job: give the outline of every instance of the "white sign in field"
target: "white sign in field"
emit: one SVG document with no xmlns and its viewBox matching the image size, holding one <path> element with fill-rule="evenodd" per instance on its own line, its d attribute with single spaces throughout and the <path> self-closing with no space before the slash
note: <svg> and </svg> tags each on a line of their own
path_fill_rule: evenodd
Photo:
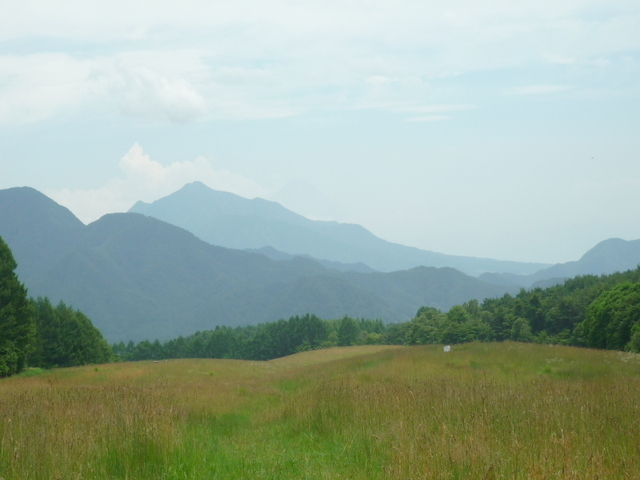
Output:
<svg viewBox="0 0 640 480">
<path fill-rule="evenodd" d="M 448 346 L 444 346 L 444 352 L 449 352 L 451 349 L 451 347 L 447 345 Z"/>
</svg>

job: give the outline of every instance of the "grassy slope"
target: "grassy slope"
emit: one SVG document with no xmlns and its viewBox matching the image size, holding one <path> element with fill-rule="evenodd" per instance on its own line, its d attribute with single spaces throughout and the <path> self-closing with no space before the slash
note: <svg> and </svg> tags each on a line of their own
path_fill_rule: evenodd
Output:
<svg viewBox="0 0 640 480">
<path fill-rule="evenodd" d="M 371 479 L 378 478 L 568 478 L 633 478 L 640 469 L 640 355 L 516 343 L 459 345 L 445 355 L 440 347 L 357 347 L 309 352 L 267 362 L 220 360 L 189 360 L 129 363 L 55 370 L 35 376 L 0 380 L 0 476 L 7 480 L 66 478 L 100 479 L 247 478 Z"/>
</svg>

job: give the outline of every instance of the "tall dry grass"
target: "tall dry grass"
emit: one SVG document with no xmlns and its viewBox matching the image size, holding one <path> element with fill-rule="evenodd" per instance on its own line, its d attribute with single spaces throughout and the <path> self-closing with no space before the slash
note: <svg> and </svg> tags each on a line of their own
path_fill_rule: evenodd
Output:
<svg viewBox="0 0 640 480">
<path fill-rule="evenodd" d="M 0 380 L 0 477 L 6 479 L 108 479 L 249 478 L 370 479 L 374 478 L 567 479 L 639 478 L 640 465 L 640 357 L 635 355 L 558 347 L 506 343 L 461 345 L 446 354 L 438 347 L 336 349 L 311 352 L 269 362 L 202 360 L 121 364 L 53 371 L 36 377 Z"/>
</svg>

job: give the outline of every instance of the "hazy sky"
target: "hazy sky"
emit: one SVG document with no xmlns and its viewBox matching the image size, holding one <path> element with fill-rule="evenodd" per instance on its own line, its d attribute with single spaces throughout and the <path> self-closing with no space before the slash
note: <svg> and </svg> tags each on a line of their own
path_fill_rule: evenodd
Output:
<svg viewBox="0 0 640 480">
<path fill-rule="evenodd" d="M 28 185 L 41 190 L 88 222 L 110 211 L 125 211 L 137 200 L 153 201 L 195 180 L 248 197 L 274 198 L 303 214 L 358 223 L 388 240 L 446 253 L 549 263 L 575 260 L 596 243 L 609 237 L 640 239 L 640 4 L 638 0 L 432 1 L 387 0 L 203 1 L 0 1 L 0 188 Z"/>
</svg>

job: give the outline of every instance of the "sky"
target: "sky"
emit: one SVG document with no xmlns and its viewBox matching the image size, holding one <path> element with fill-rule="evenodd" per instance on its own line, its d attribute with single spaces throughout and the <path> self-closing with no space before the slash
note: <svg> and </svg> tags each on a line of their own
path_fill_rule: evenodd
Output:
<svg viewBox="0 0 640 480">
<path fill-rule="evenodd" d="M 640 3 L 636 0 L 484 0 L 316 0 L 152 1 L 0 0 L 0 189 L 27 185 L 43 192 L 88 223 L 109 212 L 127 211 L 137 200 L 152 202 L 194 181 L 244 196 L 272 199 L 309 218 L 358 223 L 386 240 L 444 253 L 511 260 L 553 263 L 575 260 L 600 241 L 609 238 L 640 239 Z"/>
</svg>

